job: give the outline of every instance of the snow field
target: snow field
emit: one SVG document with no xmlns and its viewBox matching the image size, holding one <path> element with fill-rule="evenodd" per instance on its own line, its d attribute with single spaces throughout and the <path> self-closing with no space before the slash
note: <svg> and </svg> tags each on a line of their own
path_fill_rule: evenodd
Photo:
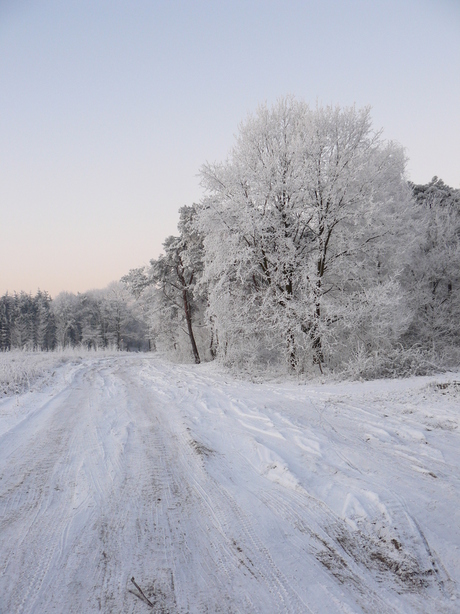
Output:
<svg viewBox="0 0 460 614">
<path fill-rule="evenodd" d="M 30 388 L 38 379 L 52 375 L 56 368 L 70 361 L 81 361 L 83 357 L 87 358 L 96 355 L 100 357 L 107 356 L 115 356 L 118 350 L 112 349 L 94 351 L 83 348 L 66 348 L 50 352 L 30 351 L 14 349 L 7 352 L 0 352 L 0 396 L 20 393 Z"/>
<path fill-rule="evenodd" d="M 460 561 L 459 374 L 397 381 L 315 385 L 253 384 L 234 380 L 213 365 L 176 366 L 148 354 L 90 359 L 60 367 L 54 378 L 37 390 L 0 401 L 0 612 L 144 612 L 150 610 L 131 581 L 132 576 L 158 612 L 264 612 L 367 613 L 458 612 Z"/>
</svg>

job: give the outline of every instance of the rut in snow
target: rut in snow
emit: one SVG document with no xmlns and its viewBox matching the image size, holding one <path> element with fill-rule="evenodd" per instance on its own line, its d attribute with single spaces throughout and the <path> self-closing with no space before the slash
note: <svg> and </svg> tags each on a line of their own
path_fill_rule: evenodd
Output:
<svg viewBox="0 0 460 614">
<path fill-rule="evenodd" d="M 212 365 L 174 366 L 151 356 L 96 358 L 59 368 L 52 385 L 0 401 L 0 612 L 7 612 L 165 612 L 328 612 L 332 613 L 455 612 L 458 601 L 460 527 L 458 399 L 455 381 L 429 378 L 399 382 L 305 386 L 290 384 L 253 384 L 234 381 Z"/>
</svg>

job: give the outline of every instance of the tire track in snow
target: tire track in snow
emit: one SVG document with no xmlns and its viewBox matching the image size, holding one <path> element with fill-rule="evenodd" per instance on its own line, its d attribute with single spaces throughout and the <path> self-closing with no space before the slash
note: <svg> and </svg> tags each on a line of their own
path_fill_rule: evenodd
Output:
<svg viewBox="0 0 460 614">
<path fill-rule="evenodd" d="M 175 435 L 181 443 L 179 456 L 184 474 L 188 476 L 189 483 L 194 493 L 195 506 L 199 505 L 201 512 L 197 517 L 207 518 L 208 529 L 214 528 L 210 549 L 214 548 L 214 553 L 210 553 L 214 558 L 216 567 L 226 578 L 234 583 L 239 576 L 250 576 L 250 586 L 244 587 L 245 580 L 240 578 L 244 600 L 252 605 L 253 611 L 267 611 L 261 603 L 266 603 L 266 607 L 275 612 L 308 612 L 309 608 L 298 596 L 273 560 L 268 550 L 257 536 L 255 528 L 247 516 L 227 491 L 207 474 L 202 456 L 194 450 L 187 427 L 183 427 L 181 431 L 176 431 Z M 251 599 L 251 593 L 259 595 L 257 599 Z M 247 562 L 243 561 L 243 550 L 247 556 Z"/>
<path fill-rule="evenodd" d="M 83 388 L 94 388 L 96 396 L 100 393 L 99 386 L 94 384 L 94 374 L 79 375 L 77 385 L 66 394 L 59 394 L 40 412 L 41 422 L 31 431 L 26 431 L 23 444 L 15 445 L 15 450 L 8 456 L 8 462 L 17 468 L 27 468 L 27 479 L 15 485 L 13 500 L 7 490 L 2 492 L 1 501 L 6 503 L 6 509 L 13 506 L 14 515 L 4 516 L 7 527 L 3 526 L 3 535 L 7 532 L 9 536 L 1 582 L 9 587 L 10 591 L 2 591 L 2 595 L 11 594 L 5 605 L 8 612 L 35 612 L 43 592 L 42 586 L 50 584 L 63 552 L 66 548 L 66 535 L 75 517 L 86 509 L 89 502 L 87 493 L 79 493 L 79 463 L 77 457 L 81 451 L 83 442 L 79 429 L 82 416 L 89 408 L 84 406 L 88 399 L 82 392 Z M 35 413 L 34 422 L 38 421 Z"/>
<path fill-rule="evenodd" d="M 413 511 L 398 495 L 398 485 L 385 485 L 372 468 L 360 473 L 356 458 L 371 449 L 352 422 L 353 406 L 342 414 L 332 403 L 329 411 L 336 412 L 333 431 L 313 413 L 309 431 L 302 416 L 294 417 L 300 396 L 293 390 L 291 400 L 264 387 L 223 381 L 200 368 L 168 365 L 153 357 L 131 356 L 98 361 L 81 368 L 70 388 L 5 435 L 0 453 L 0 530 L 0 612 L 142 613 L 147 607 L 136 595 L 130 580 L 133 575 L 159 612 L 177 613 L 260 612 L 371 613 L 436 611 L 450 613 L 456 610 L 447 601 L 454 590 L 440 597 L 432 581 L 432 591 L 402 597 L 385 582 L 387 571 L 372 568 L 372 558 L 379 534 L 418 554 L 422 562 L 435 559 L 438 578 L 447 585 L 447 576 Z M 376 458 L 385 467 L 386 442 L 375 442 Z M 371 412 L 358 412 L 368 425 L 381 428 Z M 354 511 L 362 509 L 364 516 L 358 518 Z M 378 531 L 371 523 L 379 521 Z"/>
<path fill-rule="evenodd" d="M 434 589 L 425 593 L 425 603 L 435 604 L 439 611 L 455 612 L 455 605 L 446 601 L 435 591 L 442 588 L 442 578 L 426 581 L 432 573 L 436 574 L 429 547 L 420 549 L 420 535 L 398 501 L 397 491 L 386 486 L 384 476 L 392 474 L 393 468 L 391 456 L 386 460 L 387 449 L 379 451 L 375 465 L 379 470 L 378 474 L 370 465 L 363 471 L 342 450 L 353 450 L 353 458 L 368 459 L 369 446 L 356 429 L 363 414 L 369 422 L 383 420 L 370 411 L 346 405 L 346 412 L 355 412 L 354 424 L 350 414 L 341 415 L 342 405 L 334 406 L 331 400 L 331 409 L 335 412 L 336 428 L 320 414 L 319 429 L 328 439 L 322 443 L 329 446 L 326 464 L 316 463 L 317 481 L 321 473 L 333 487 L 336 494 L 333 498 L 335 505 L 348 493 L 358 493 L 357 506 L 369 488 L 369 497 L 375 487 L 384 497 L 384 503 L 366 502 L 368 518 L 364 524 L 353 517 L 344 517 L 340 506 L 337 512 L 330 508 L 328 513 L 323 505 L 311 516 L 311 497 L 303 500 L 303 510 L 296 518 L 317 527 L 309 532 L 318 535 L 320 545 L 326 534 L 328 548 L 336 553 L 336 558 L 346 559 L 354 574 L 355 591 L 363 611 L 397 611 L 406 612 L 408 607 L 419 611 L 417 604 L 420 597 L 415 589 L 419 578 L 421 585 L 427 582 Z M 188 383 L 189 401 L 193 400 L 189 413 L 199 415 L 188 423 L 199 436 L 206 415 L 206 433 L 211 434 L 213 418 L 221 421 L 221 428 L 230 435 L 226 440 L 222 437 L 205 439 L 207 447 L 218 440 L 217 450 L 225 456 L 222 466 L 226 465 L 226 474 L 230 466 L 237 477 L 248 472 L 227 453 L 233 448 L 233 457 L 240 450 L 248 449 L 244 442 L 255 438 L 270 449 L 279 450 L 282 446 L 277 441 L 286 437 L 286 429 L 291 430 L 285 449 L 296 439 L 290 435 L 300 432 L 292 423 L 283 419 L 273 422 L 274 413 L 270 412 L 271 419 L 263 414 L 257 417 L 255 424 L 281 429 L 276 433 L 249 424 L 255 417 L 253 409 L 243 400 L 233 397 L 232 385 L 225 386 L 200 375 L 195 376 L 191 367 L 188 374 L 191 378 Z M 386 590 L 387 601 L 381 594 L 382 582 L 388 583 L 388 575 L 393 573 L 406 584 L 406 600 L 403 606 L 395 605 L 393 596 Z M 282 519 L 278 509 L 294 505 L 295 495 L 284 490 L 279 501 L 279 507 L 270 503 L 271 493 L 279 487 L 262 489 L 259 495 L 273 513 Z M 399 533 L 395 533 L 380 511 L 386 506 L 392 510 Z M 354 537 L 370 541 L 356 546 L 345 545 L 353 542 Z M 252 385 L 238 383 L 239 393 Z M 344 434 L 340 432 L 345 419 L 349 421 Z M 455 591 L 450 591 L 444 597 L 455 599 Z M 238 429 L 237 423 L 250 428 Z M 231 444 L 237 431 L 238 440 Z M 339 465 L 331 454 L 331 446 Z M 218 461 L 212 460 L 210 466 L 216 465 Z M 238 486 L 244 490 L 245 485 L 240 482 Z M 402 469 L 401 473 L 406 479 L 406 472 Z M 261 397 L 259 408 L 264 407 Z M 329 395 L 322 395 L 327 402 Z M 443 567 L 439 560 L 436 567 Z M 397 584 L 393 590 L 400 591 Z M 349 520 L 354 529 L 347 525 Z M 260 469 L 261 475 L 268 475 Z M 302 540 L 296 545 L 302 547 Z M 401 555 L 397 550 L 404 549 Z"/>
</svg>

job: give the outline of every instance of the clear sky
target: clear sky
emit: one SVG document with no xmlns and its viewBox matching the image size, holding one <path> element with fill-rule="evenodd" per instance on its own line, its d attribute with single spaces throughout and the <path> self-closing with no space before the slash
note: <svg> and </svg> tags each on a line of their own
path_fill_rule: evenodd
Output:
<svg viewBox="0 0 460 614">
<path fill-rule="evenodd" d="M 223 159 L 232 145 L 239 123 L 262 102 L 270 103 L 289 93 L 312 103 L 371 106 L 374 126 L 407 148 L 409 179 L 424 184 L 436 174 L 453 187 L 460 187 L 460 0 L 0 0 L 0 292 L 48 290 L 53 296 L 63 290 L 75 292 L 103 286 L 159 255 L 164 237 L 175 233 L 179 207 L 202 198 L 197 173 L 203 162 Z"/>
</svg>

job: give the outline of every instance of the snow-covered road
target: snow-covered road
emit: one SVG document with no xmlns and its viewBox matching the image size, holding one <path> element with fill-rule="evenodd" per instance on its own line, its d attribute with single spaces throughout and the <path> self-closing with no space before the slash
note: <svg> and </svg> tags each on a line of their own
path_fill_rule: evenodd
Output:
<svg viewBox="0 0 460 614">
<path fill-rule="evenodd" d="M 455 613 L 460 611 L 460 386 L 458 374 L 399 381 L 325 385 L 255 384 L 235 381 L 212 365 L 176 366 L 148 354 L 88 360 L 58 368 L 52 384 L 0 401 L 0 613 L 41 613 L 242 612 L 291 612 L 387 614 L 393 612 Z M 154 607 L 150 607 L 131 581 L 132 576 Z"/>
</svg>

